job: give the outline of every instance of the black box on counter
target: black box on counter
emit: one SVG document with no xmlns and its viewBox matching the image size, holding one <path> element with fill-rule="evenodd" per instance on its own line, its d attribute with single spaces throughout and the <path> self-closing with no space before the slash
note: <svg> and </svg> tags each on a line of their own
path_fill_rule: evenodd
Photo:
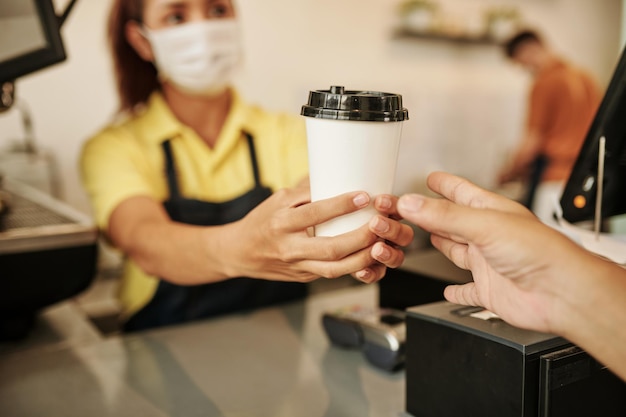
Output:
<svg viewBox="0 0 626 417">
<path fill-rule="evenodd" d="M 406 411 L 416 417 L 478 416 L 483 417 L 558 417 L 595 416 L 611 417 L 626 416 L 626 384 L 578 347 L 557 336 L 520 329 L 510 325 L 481 309 L 456 305 L 443 301 L 407 309 L 406 374 Z"/>
<path fill-rule="evenodd" d="M 471 272 L 459 268 L 437 250 L 433 248 L 424 248 L 405 253 L 405 259 L 402 266 L 396 269 L 388 269 L 385 278 L 378 282 L 379 290 L 379 307 L 403 310 L 409 307 L 444 300 L 443 293 L 445 287 L 451 284 L 461 284 L 473 281 Z"/>
</svg>

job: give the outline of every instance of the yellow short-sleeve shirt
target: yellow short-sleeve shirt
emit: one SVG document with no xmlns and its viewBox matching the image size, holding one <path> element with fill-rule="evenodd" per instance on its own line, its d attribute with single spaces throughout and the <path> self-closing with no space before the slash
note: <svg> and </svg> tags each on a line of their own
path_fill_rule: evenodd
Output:
<svg viewBox="0 0 626 417">
<path fill-rule="evenodd" d="M 170 138 L 177 169 L 178 181 L 181 193 L 184 197 L 214 202 L 228 201 L 248 191 L 255 185 L 248 146 L 242 131 L 253 135 L 261 183 L 273 190 L 294 186 L 307 175 L 308 169 L 304 122 L 300 117 L 281 113 L 272 113 L 245 103 L 234 90 L 231 110 L 214 147 L 210 148 L 194 131 L 177 120 L 160 93 L 152 94 L 144 110 L 140 114 L 107 127 L 86 142 L 83 148 L 80 162 L 83 185 L 90 197 L 96 221 L 101 230 L 106 232 L 110 215 L 121 202 L 133 196 L 149 196 L 161 202 L 169 198 L 165 170 L 165 160 L 161 144 Z M 132 260 L 126 260 L 119 295 L 125 317 L 132 315 L 148 303 L 156 291 L 158 278 L 145 274 Z"/>
</svg>

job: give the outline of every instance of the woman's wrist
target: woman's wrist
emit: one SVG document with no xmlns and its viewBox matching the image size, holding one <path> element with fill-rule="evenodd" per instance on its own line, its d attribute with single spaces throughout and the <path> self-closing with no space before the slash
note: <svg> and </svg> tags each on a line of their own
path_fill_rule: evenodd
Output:
<svg viewBox="0 0 626 417">
<path fill-rule="evenodd" d="M 204 249 L 204 257 L 208 275 L 212 277 L 214 281 L 218 281 L 243 276 L 238 267 L 242 264 L 240 257 L 241 255 L 241 244 L 237 244 L 233 237 L 238 235 L 239 231 L 233 230 L 239 222 L 237 222 L 224 225 L 212 226 L 202 228 L 201 233 L 201 243 Z"/>
</svg>

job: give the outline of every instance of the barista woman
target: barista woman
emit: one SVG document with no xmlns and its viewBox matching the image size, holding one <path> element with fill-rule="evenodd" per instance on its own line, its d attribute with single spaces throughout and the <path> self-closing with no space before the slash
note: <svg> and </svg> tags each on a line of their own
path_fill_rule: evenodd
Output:
<svg viewBox="0 0 626 417">
<path fill-rule="evenodd" d="M 302 120 L 268 112 L 246 104 L 228 82 L 240 59 L 239 27 L 231 0 L 115 0 L 108 25 L 121 105 L 120 119 L 90 139 L 84 147 L 81 163 L 83 182 L 91 198 L 97 222 L 109 240 L 127 256 L 120 292 L 126 331 L 145 329 L 295 299 L 305 295 L 305 283 L 321 276 L 331 278 L 349 274 L 364 282 L 374 282 L 383 276 L 387 267 L 398 267 L 404 258 L 398 246 L 407 245 L 412 239 L 411 228 L 398 222 L 391 208 L 396 206 L 393 196 L 377 196 L 375 205 L 382 214 L 357 230 L 334 238 L 311 237 L 307 232 L 314 225 L 370 205 L 369 195 L 358 191 L 311 204 L 308 187 L 302 184 L 307 174 L 306 139 Z"/>
</svg>

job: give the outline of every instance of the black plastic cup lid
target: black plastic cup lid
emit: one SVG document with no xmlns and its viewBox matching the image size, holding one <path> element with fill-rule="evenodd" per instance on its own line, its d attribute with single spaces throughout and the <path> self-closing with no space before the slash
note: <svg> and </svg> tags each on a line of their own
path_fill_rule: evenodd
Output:
<svg viewBox="0 0 626 417">
<path fill-rule="evenodd" d="M 302 107 L 301 115 L 308 117 L 327 119 L 360 121 L 391 122 L 404 121 L 409 119 L 407 109 L 402 107 L 402 96 L 398 94 L 370 91 L 353 91 L 347 90 L 342 86 L 331 86 L 329 90 L 316 90 L 309 93 L 308 103 Z"/>
</svg>

